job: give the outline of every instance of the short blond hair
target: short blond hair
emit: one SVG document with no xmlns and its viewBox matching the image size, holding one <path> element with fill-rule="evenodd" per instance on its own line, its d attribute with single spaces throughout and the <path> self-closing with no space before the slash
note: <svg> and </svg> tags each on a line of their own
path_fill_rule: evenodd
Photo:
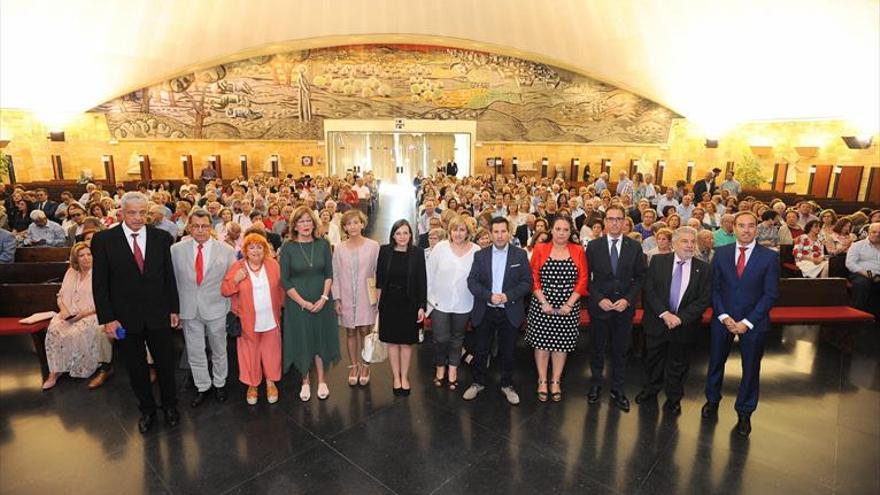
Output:
<svg viewBox="0 0 880 495">
<path fill-rule="evenodd" d="M 78 259 L 79 252 L 83 249 L 90 249 L 89 243 L 84 242 L 76 242 L 72 247 L 70 253 L 70 259 L 69 257 L 71 268 L 78 272 L 82 271 Z"/>
<path fill-rule="evenodd" d="M 341 226 L 345 227 L 344 226 L 353 219 L 357 219 L 361 222 L 364 227 L 366 227 L 367 221 L 367 217 L 361 210 L 353 208 L 343 213 L 340 222 Z"/>
<path fill-rule="evenodd" d="M 468 221 L 464 218 L 458 215 L 454 215 L 448 222 L 447 230 L 450 235 L 454 230 L 460 226 L 464 226 L 467 232 L 467 235 L 470 236 L 473 234 L 473 230 L 471 226 Z"/>
</svg>

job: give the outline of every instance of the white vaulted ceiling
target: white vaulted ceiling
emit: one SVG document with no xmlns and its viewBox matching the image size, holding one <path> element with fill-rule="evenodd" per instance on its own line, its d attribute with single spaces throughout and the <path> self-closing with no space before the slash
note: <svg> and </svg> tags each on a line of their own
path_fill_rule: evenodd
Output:
<svg viewBox="0 0 880 495">
<path fill-rule="evenodd" d="M 712 132 L 741 121 L 762 119 L 845 118 L 874 133 L 880 124 L 880 1 L 876 0 L 241 0 L 0 0 L 0 108 L 28 108 L 49 120 L 60 115 L 83 112 L 117 96 L 188 71 L 249 56 L 291 49 L 365 43 L 417 43 L 463 47 L 523 57 L 570 69 L 630 90 L 667 106 Z"/>
</svg>

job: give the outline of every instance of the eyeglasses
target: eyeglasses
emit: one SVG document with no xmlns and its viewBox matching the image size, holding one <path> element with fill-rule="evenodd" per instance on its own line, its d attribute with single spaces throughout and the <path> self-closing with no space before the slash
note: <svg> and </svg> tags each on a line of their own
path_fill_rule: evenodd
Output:
<svg viewBox="0 0 880 495">
<path fill-rule="evenodd" d="M 191 224 L 190 226 L 190 230 L 209 230 L 213 227 L 209 224 L 205 225 L 206 224 Z"/>
<path fill-rule="evenodd" d="M 620 222 L 624 220 L 623 217 L 606 217 L 606 220 L 610 222 Z"/>
</svg>

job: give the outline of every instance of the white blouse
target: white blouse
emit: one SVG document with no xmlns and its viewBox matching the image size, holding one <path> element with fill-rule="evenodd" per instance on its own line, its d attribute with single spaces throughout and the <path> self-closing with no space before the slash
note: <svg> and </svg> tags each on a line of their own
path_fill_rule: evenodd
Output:
<svg viewBox="0 0 880 495">
<path fill-rule="evenodd" d="M 427 260 L 427 300 L 430 310 L 435 309 L 445 313 L 460 314 L 469 313 L 473 306 L 473 296 L 467 286 L 467 278 L 470 272 L 475 252 L 480 248 L 475 244 L 471 243 L 467 252 L 459 258 L 453 251 L 449 240 L 444 240 L 435 245 Z"/>
<path fill-rule="evenodd" d="M 278 327 L 272 307 L 271 292 L 265 268 L 261 268 L 258 272 L 254 272 L 246 262 L 245 264 L 250 274 L 250 278 L 253 289 L 253 303 L 255 310 L 255 321 L 254 332 L 266 332 Z"/>
</svg>

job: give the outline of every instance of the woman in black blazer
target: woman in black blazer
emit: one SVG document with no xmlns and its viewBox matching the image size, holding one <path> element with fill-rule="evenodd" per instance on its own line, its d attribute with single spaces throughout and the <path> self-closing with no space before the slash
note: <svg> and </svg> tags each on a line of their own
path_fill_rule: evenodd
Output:
<svg viewBox="0 0 880 495">
<path fill-rule="evenodd" d="M 411 388 L 408 375 L 413 345 L 419 342 L 419 329 L 425 318 L 426 296 L 426 275 L 425 258 L 423 250 L 413 245 L 413 231 L 407 220 L 398 220 L 392 227 L 389 243 L 380 247 L 377 263 L 376 284 L 379 294 L 379 339 L 388 345 L 388 353 L 393 375 L 393 389 L 395 395 L 408 396 Z"/>
</svg>

